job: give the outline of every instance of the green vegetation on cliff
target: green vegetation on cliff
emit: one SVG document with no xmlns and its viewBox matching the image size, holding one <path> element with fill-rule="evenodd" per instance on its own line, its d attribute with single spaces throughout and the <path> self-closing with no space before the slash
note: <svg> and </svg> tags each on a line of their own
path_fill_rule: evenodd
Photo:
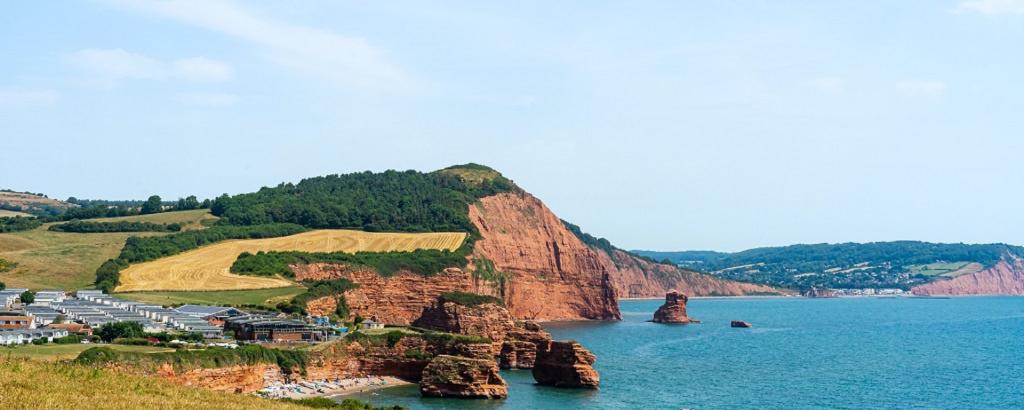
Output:
<svg viewBox="0 0 1024 410">
<path fill-rule="evenodd" d="M 77 364 L 92 365 L 118 364 L 133 366 L 155 372 L 161 365 L 170 364 L 177 372 L 200 368 L 220 368 L 240 365 L 275 364 L 284 372 L 298 371 L 304 374 L 308 361 L 308 352 L 300 350 L 285 350 L 268 348 L 258 345 L 244 345 L 235 349 L 217 348 L 210 348 L 199 350 L 189 350 L 181 349 L 171 352 L 145 353 L 114 350 L 108 347 L 95 347 L 84 351 L 73 361 Z"/>
<path fill-rule="evenodd" d="M 464 306 L 470 307 L 490 303 L 496 304 L 500 306 L 503 306 L 503 301 L 497 297 L 466 292 L 457 291 L 448 292 L 442 293 L 439 298 L 442 303 L 447 302 L 452 302 Z"/>
<path fill-rule="evenodd" d="M 445 250 L 421 249 L 410 252 L 368 252 L 346 253 L 342 252 L 316 253 L 294 251 L 274 252 L 242 253 L 230 268 L 230 272 L 246 275 L 267 276 L 282 275 L 293 279 L 292 265 L 318 263 L 338 263 L 356 267 L 367 267 L 381 275 L 388 276 L 403 270 L 427 276 L 435 274 L 449 267 L 465 267 L 467 250 L 464 246 L 454 252 Z"/>
<path fill-rule="evenodd" d="M 634 251 L 639 254 L 657 258 L 667 258 L 684 267 L 709 272 L 722 278 L 800 289 L 817 288 L 900 288 L 905 289 L 934 280 L 938 276 L 953 276 L 970 272 L 966 270 L 972 263 L 984 268 L 990 267 L 1009 255 L 1024 256 L 1024 247 L 1001 244 L 947 244 L 912 241 L 827 244 L 815 244 L 760 248 L 734 253 L 724 253 L 707 251 L 669 252 Z"/>
</svg>

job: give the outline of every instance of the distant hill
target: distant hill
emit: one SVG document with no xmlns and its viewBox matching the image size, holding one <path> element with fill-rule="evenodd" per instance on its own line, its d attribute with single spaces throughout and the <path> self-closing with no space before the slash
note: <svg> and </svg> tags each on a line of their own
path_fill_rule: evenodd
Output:
<svg viewBox="0 0 1024 410">
<path fill-rule="evenodd" d="M 61 213 L 67 208 L 77 207 L 77 205 L 63 201 L 49 198 L 41 193 L 21 192 L 15 191 L 8 189 L 0 189 L 0 210 L 36 215 L 56 215 Z"/>
<path fill-rule="evenodd" d="M 733 253 L 701 251 L 666 252 L 638 251 L 634 253 L 659 260 L 668 259 L 680 266 L 709 273 L 722 278 L 800 289 L 818 288 L 893 288 L 910 289 L 916 286 L 957 277 L 976 274 L 994 267 L 1001 262 L 1012 262 L 1024 254 L 1024 247 L 1001 244 L 948 244 L 911 241 L 825 244 L 814 244 L 759 248 Z"/>
</svg>

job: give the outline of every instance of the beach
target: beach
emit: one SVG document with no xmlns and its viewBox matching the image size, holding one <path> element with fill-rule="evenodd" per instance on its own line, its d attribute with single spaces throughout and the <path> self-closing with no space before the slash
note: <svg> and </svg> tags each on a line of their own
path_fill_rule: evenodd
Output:
<svg viewBox="0 0 1024 410">
<path fill-rule="evenodd" d="M 283 398 L 298 399 L 316 397 L 329 397 L 342 396 L 355 393 L 364 393 L 372 390 L 389 387 L 412 384 L 397 378 L 388 376 L 351 378 L 315 381 L 304 381 L 296 383 L 279 383 L 268 386 L 254 393 L 262 397 L 279 399 Z"/>
</svg>

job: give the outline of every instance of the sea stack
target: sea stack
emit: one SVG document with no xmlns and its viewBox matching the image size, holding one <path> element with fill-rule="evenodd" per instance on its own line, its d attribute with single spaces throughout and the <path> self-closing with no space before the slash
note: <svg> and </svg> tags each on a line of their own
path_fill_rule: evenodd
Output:
<svg viewBox="0 0 1024 410">
<path fill-rule="evenodd" d="M 553 341 L 546 348 L 538 350 L 535 364 L 532 370 L 534 378 L 538 384 L 557 387 L 578 388 L 586 388 L 597 389 L 600 384 L 600 376 L 592 366 L 597 357 L 575 341 Z"/>
<path fill-rule="evenodd" d="M 685 295 L 673 290 L 668 292 L 665 297 L 665 302 L 655 313 L 652 321 L 658 323 L 668 323 L 687 324 L 693 322 L 687 315 L 686 308 L 688 297 Z"/>
<path fill-rule="evenodd" d="M 492 399 L 502 399 L 508 396 L 507 384 L 500 375 L 496 363 L 492 360 L 442 355 L 435 358 L 424 368 L 420 385 L 421 394 L 425 397 L 481 398 Z"/>
</svg>

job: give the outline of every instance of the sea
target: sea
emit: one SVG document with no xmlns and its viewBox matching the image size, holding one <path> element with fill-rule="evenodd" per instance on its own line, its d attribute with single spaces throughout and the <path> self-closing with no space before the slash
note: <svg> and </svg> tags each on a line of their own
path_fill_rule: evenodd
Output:
<svg viewBox="0 0 1024 410">
<path fill-rule="evenodd" d="M 598 356 L 595 366 L 602 379 L 599 390 L 560 389 L 535 385 L 530 370 L 502 371 L 510 387 L 507 400 L 480 400 L 420 398 L 416 385 L 396 387 L 350 396 L 377 405 L 397 404 L 416 409 L 961 409 L 1024 409 L 1024 297 L 892 298 L 871 297 L 818 299 L 795 298 L 690 298 L 687 315 L 702 320 L 703 324 L 673 325 L 648 323 L 661 300 L 621 300 L 622 322 L 549 322 L 544 325 L 556 339 L 572 339 L 580 342 Z M 748 321 L 753 328 L 730 328 L 730 320 Z"/>
</svg>

